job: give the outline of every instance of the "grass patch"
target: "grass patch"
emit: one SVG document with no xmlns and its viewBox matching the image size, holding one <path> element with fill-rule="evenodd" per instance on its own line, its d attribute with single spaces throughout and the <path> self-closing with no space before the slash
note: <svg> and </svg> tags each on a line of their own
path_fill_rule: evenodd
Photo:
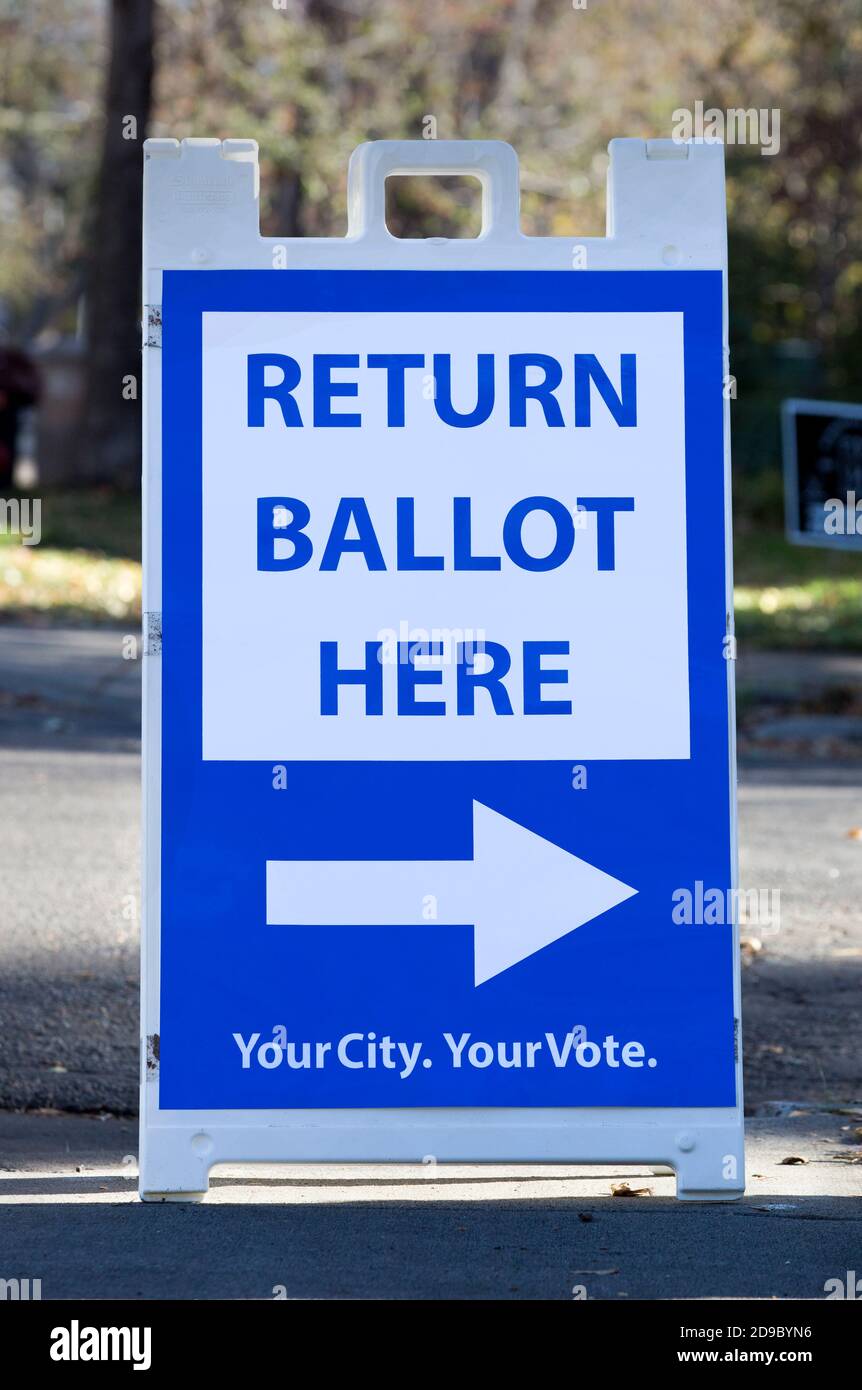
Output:
<svg viewBox="0 0 862 1390">
<path fill-rule="evenodd" d="M 0 534 L 0 621 L 37 624 L 78 625 L 107 624 L 137 626 L 141 614 L 140 500 L 101 490 L 48 493 L 41 498 L 41 540 L 39 546 L 24 546 L 16 535 Z"/>
<path fill-rule="evenodd" d="M 746 645 L 777 648 L 862 650 L 862 552 L 835 551 L 790 545 L 780 533 L 750 533 L 743 530 L 735 540 L 735 604 L 737 637 Z"/>
<path fill-rule="evenodd" d="M 66 551 L 44 546 L 26 547 L 0 536 L 0 620 L 24 623 L 71 625 L 112 624 L 135 626 L 141 621 L 141 567 L 138 561 L 116 559 L 77 549 Z"/>
<path fill-rule="evenodd" d="M 58 550 L 80 550 L 103 557 L 141 562 L 141 502 L 136 496 L 115 493 L 109 489 L 93 489 L 68 492 L 48 493 L 42 499 L 42 546 Z"/>
</svg>

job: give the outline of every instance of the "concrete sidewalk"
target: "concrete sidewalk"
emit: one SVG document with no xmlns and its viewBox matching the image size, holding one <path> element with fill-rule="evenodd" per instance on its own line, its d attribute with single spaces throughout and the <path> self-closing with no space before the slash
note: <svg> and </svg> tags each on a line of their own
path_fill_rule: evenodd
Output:
<svg viewBox="0 0 862 1390">
<path fill-rule="evenodd" d="M 548 1299 L 571 1300 L 579 1288 L 591 1299 L 824 1298 L 826 1281 L 862 1268 L 862 1166 L 849 1161 L 859 1148 L 852 1136 L 862 1117 L 788 1108 L 791 1114 L 748 1121 L 747 1195 L 740 1203 L 677 1204 L 673 1178 L 656 1177 L 647 1169 L 540 1167 L 381 1165 L 231 1168 L 215 1171 L 209 1195 L 200 1206 L 142 1204 L 136 1200 L 136 1126 L 130 1121 L 80 1116 L 0 1115 L 2 1277 L 41 1278 L 43 1299 Z M 652 1195 L 612 1196 L 611 1184 L 623 1181 Z"/>
</svg>

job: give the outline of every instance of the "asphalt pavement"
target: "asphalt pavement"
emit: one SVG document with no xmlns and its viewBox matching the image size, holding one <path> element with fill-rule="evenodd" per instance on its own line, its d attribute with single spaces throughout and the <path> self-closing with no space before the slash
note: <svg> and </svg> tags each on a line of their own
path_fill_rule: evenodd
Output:
<svg viewBox="0 0 862 1390">
<path fill-rule="evenodd" d="M 0 1108 L 51 1108 L 131 1114 L 137 1107 L 138 1029 L 140 660 L 123 658 L 129 646 L 122 632 L 0 628 L 0 902 L 3 911 L 0 935 Z M 746 1101 L 751 1105 L 779 1098 L 840 1102 L 862 1098 L 859 1003 L 862 996 L 862 741 L 824 739 L 821 714 L 798 712 L 799 699 L 815 702 L 819 691 L 862 687 L 862 658 L 841 656 L 805 657 L 793 653 L 756 656 L 740 663 L 743 757 L 740 770 L 740 856 L 742 885 L 780 893 L 780 930 L 755 925 L 745 931 L 743 1016 Z M 792 719 L 793 740 L 781 739 L 780 718 Z M 797 736 L 806 717 L 815 731 L 807 742 Z"/>
<path fill-rule="evenodd" d="M 742 1203 L 725 1206 L 675 1204 L 672 1179 L 637 1170 L 447 1168 L 434 1172 L 362 1167 L 215 1173 L 207 1202 L 196 1208 L 139 1206 L 134 1197 L 138 1052 L 137 1004 L 140 660 L 124 658 L 124 633 L 0 627 L 0 1112 L 0 1204 L 6 1206 L 1 1276 L 43 1277 L 43 1297 L 272 1297 L 276 1285 L 290 1298 L 570 1298 L 572 1285 L 585 1284 L 590 1298 L 822 1297 L 825 1280 L 862 1267 L 862 1164 L 852 1162 L 862 1139 L 859 1000 L 862 983 L 862 736 L 843 692 L 862 689 L 860 658 L 767 654 L 740 661 L 741 710 L 740 828 L 742 884 L 780 891 L 780 928 L 746 927 L 743 1018 L 748 1122 L 748 1194 Z M 613 1197 L 609 1185 L 618 1180 L 651 1189 L 647 1197 Z"/>
<path fill-rule="evenodd" d="M 140 660 L 123 660 L 123 633 L 0 627 L 0 1037 L 0 1107 L 127 1111 L 135 1110 L 138 1046 Z"/>
</svg>

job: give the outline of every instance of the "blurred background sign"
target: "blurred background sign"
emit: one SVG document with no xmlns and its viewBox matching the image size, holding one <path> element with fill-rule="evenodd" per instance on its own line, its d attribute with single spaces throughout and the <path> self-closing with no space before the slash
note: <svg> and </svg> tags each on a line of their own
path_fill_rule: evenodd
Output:
<svg viewBox="0 0 862 1390">
<path fill-rule="evenodd" d="M 795 544 L 841 548 L 862 548 L 862 406 L 848 403 L 802 400 L 786 400 L 782 410 L 786 521 L 788 539 Z"/>
</svg>

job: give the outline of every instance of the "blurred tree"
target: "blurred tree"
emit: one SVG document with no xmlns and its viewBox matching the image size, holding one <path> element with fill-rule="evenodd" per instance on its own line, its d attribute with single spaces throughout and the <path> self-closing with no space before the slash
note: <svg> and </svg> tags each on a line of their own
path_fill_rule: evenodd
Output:
<svg viewBox="0 0 862 1390">
<path fill-rule="evenodd" d="M 107 75 L 102 153 L 94 204 L 86 299 L 87 376 L 84 428 L 85 443 L 79 467 L 82 479 L 136 486 L 140 475 L 140 393 L 130 394 L 127 384 L 140 378 L 140 303 L 142 148 L 149 120 L 153 74 L 154 0 L 112 0 L 110 11 L 110 56 Z"/>
<path fill-rule="evenodd" d="M 77 305 L 82 289 L 83 262 L 80 229 L 90 191 L 95 137 L 99 113 L 102 56 L 99 45 L 101 0 L 4 0 L 0 8 L 0 328 L 8 338 L 29 345 L 42 330 L 74 331 Z"/>
<path fill-rule="evenodd" d="M 261 148 L 261 226 L 267 236 L 331 236 L 345 233 L 345 166 L 355 144 L 374 138 L 505 138 L 521 156 L 523 226 L 530 234 L 581 237 L 603 233 L 607 142 L 615 135 L 670 136 L 678 108 L 711 107 L 780 111 L 781 147 L 773 157 L 743 145 L 727 147 L 731 247 L 732 368 L 738 379 L 733 452 L 745 471 L 776 467 L 778 442 L 776 400 L 799 385 L 843 396 L 862 395 L 857 368 L 862 342 L 862 11 L 858 0 L 713 0 L 697 7 L 688 0 L 588 0 L 585 9 L 558 0 L 291 0 L 160 0 L 153 132 L 161 135 L 252 136 Z M 0 198 L 0 309 L 30 332 L 73 303 L 84 259 L 94 262 L 89 282 L 93 353 L 88 468 L 107 475 L 127 472 L 136 411 L 118 390 L 123 372 L 137 372 L 137 244 L 140 150 L 148 88 L 152 0 L 114 4 L 114 49 L 94 236 L 81 237 L 82 209 L 96 171 L 94 76 L 105 63 L 99 26 L 105 0 L 6 0 L 0 19 L 0 163 L 13 196 L 8 209 Z M 393 189 L 392 223 L 402 235 L 471 232 L 475 207 L 459 181 Z M 138 114 L 139 140 L 122 141 L 122 116 Z"/>
</svg>

